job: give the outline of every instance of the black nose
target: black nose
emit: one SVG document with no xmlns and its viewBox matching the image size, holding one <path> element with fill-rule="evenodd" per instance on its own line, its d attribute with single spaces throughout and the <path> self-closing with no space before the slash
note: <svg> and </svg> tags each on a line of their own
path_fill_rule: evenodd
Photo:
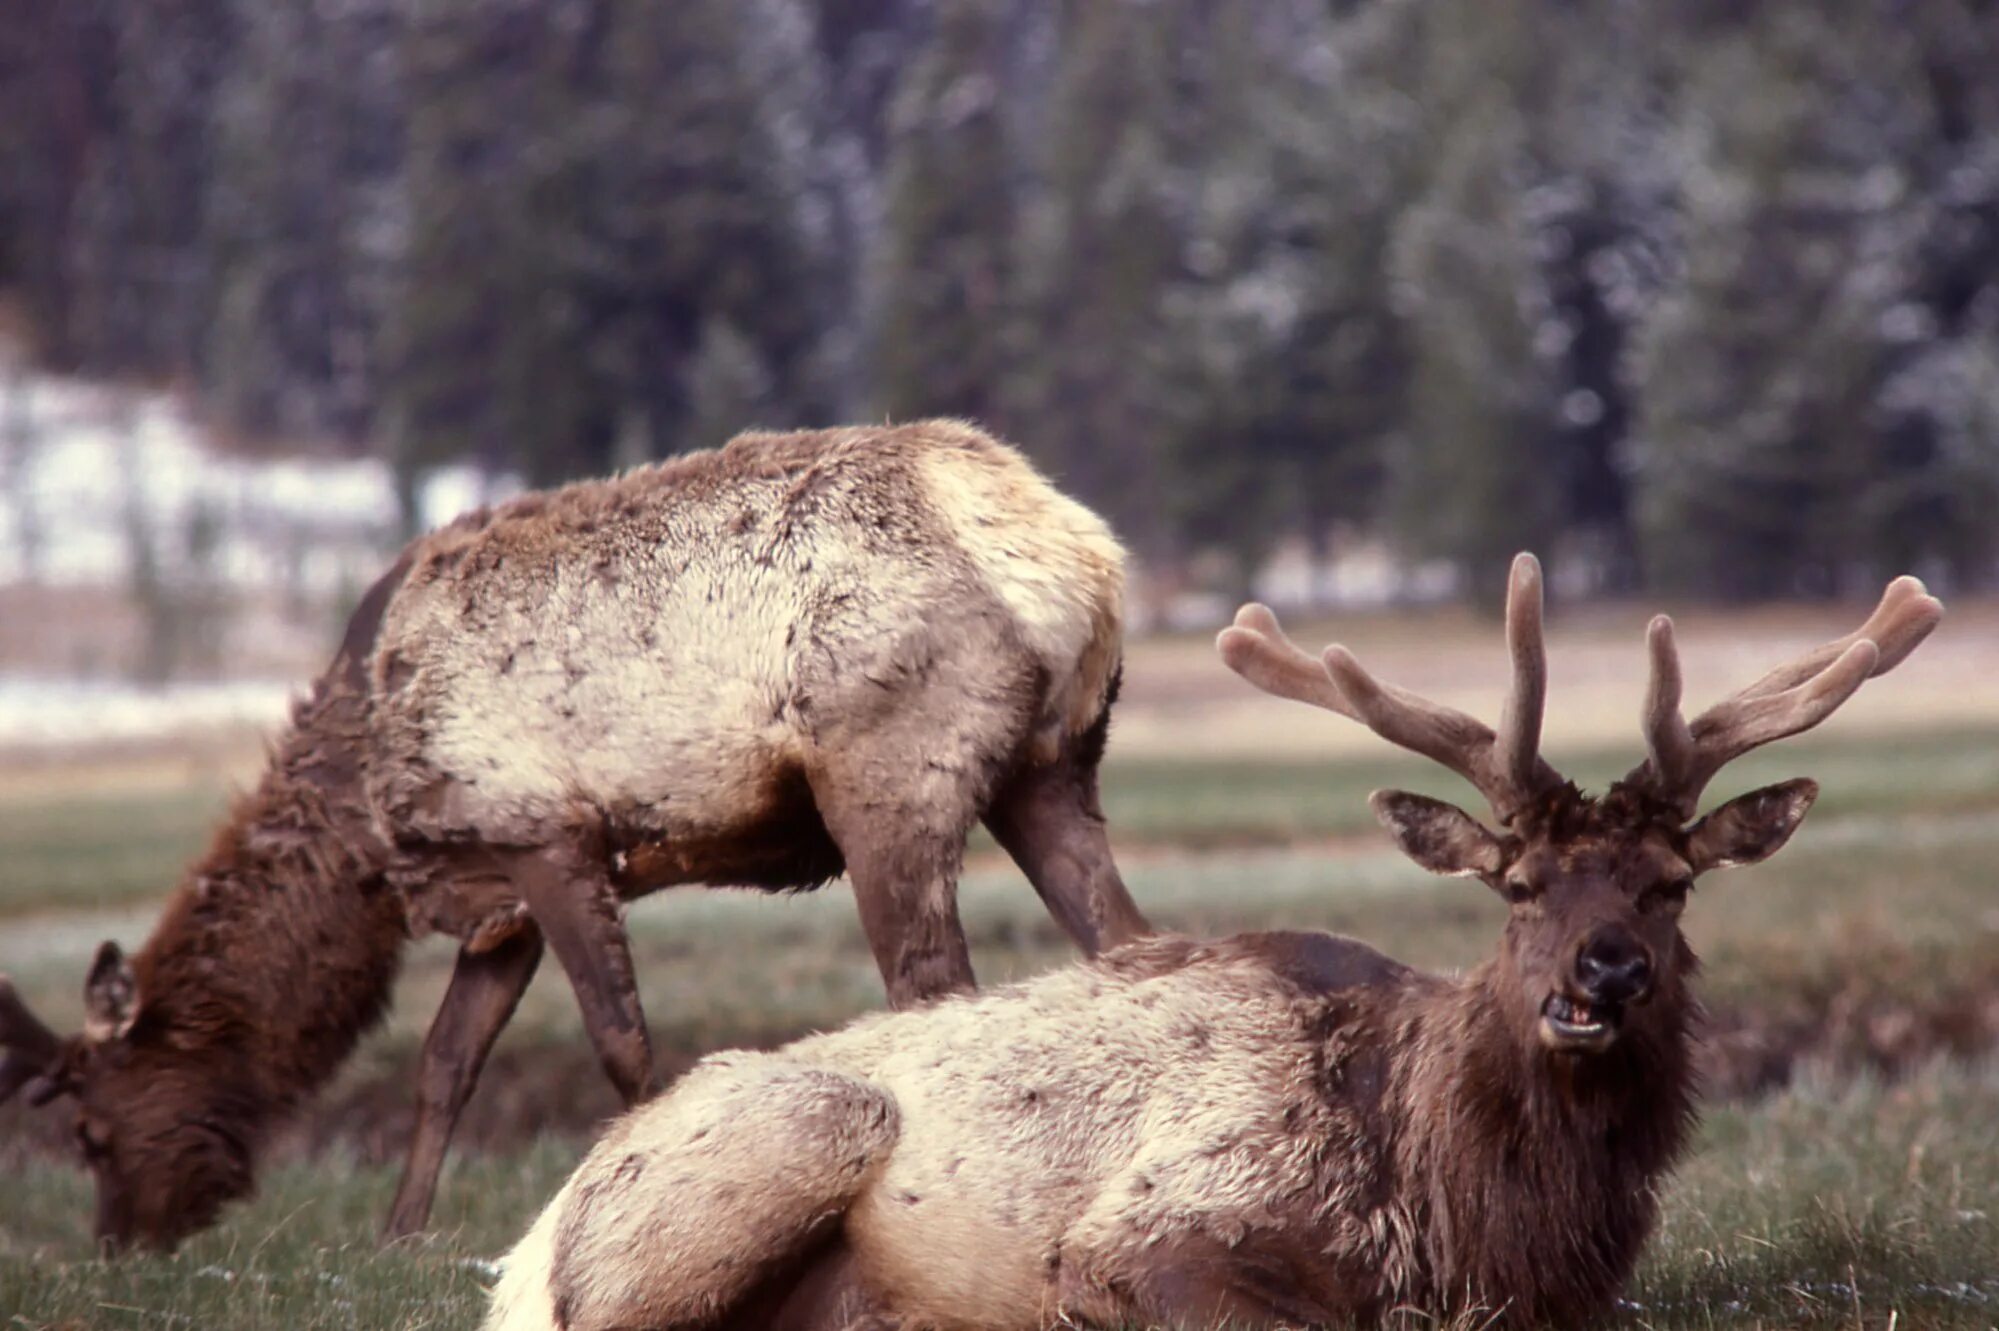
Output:
<svg viewBox="0 0 1999 1331">
<path fill-rule="evenodd" d="M 1639 998 L 1649 991 L 1652 981 L 1652 960 L 1643 945 L 1623 928 L 1610 927 L 1598 930 L 1587 939 L 1577 955 L 1576 972 L 1579 984 L 1592 1000 L 1609 1003 L 1624 1003 Z"/>
</svg>

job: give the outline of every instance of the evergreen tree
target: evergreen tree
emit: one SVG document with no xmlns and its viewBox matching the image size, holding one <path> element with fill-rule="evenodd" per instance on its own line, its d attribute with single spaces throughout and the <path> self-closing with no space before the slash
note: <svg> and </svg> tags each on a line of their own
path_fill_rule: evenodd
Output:
<svg viewBox="0 0 1999 1331">
<path fill-rule="evenodd" d="M 553 184 L 574 161 L 575 120 L 568 92 L 589 82 L 588 50 L 579 48 L 577 24 L 557 26 L 503 4 L 464 0 L 431 10 L 403 31 L 401 55 L 411 103 L 403 187 L 410 204 L 410 232 L 384 333 L 392 396 L 383 426 L 408 510 L 417 478 L 429 466 L 463 457 L 521 469 L 542 480 L 589 470 L 591 446 L 607 451 L 610 431 L 602 418 L 578 419 L 589 394 L 576 389 L 589 354 L 579 302 L 554 271 L 556 257 L 574 249 L 574 235 L 544 229 L 552 219 L 535 211 L 561 194 Z M 524 145 L 522 123 L 533 128 Z"/>
<path fill-rule="evenodd" d="M 1931 130 L 1908 154 L 1919 221 L 1910 280 L 1885 318 L 1893 342 L 1892 361 L 1868 424 L 1876 431 L 1858 522 L 1876 571 L 1918 567 L 1968 584 L 1991 581 L 1999 537 L 1991 515 L 1999 509 L 1999 84 L 1989 74 L 1999 63 L 1999 9 L 1987 0 L 1940 0 L 1908 15 Z"/>
<path fill-rule="evenodd" d="M 1891 25 L 1852 17 L 1839 23 L 1785 10 L 1752 16 L 1703 47 L 1687 93 L 1704 114 L 1688 120 L 1684 280 L 1657 308 L 1636 346 L 1644 406 L 1639 436 L 1639 527 L 1649 573 L 1658 584 L 1727 598 L 1832 592 L 1865 551 L 1859 499 L 1872 479 L 1869 407 L 1886 366 L 1898 293 L 1906 285 L 1913 235 L 1903 146 L 1919 129 L 1906 48 Z"/>
<path fill-rule="evenodd" d="M 189 384 L 212 416 L 260 430 L 377 441 L 411 497 L 424 468 L 463 457 L 551 482 L 766 426 L 942 411 L 979 415 L 1020 440 L 1156 564 L 1224 552 L 1239 590 L 1276 542 L 1350 523 L 1489 579 L 1526 542 L 1615 591 L 1647 577 L 1702 595 L 1831 594 L 1907 564 L 1966 582 L 1994 576 L 1992 369 L 1999 312 L 1999 26 L 1994 0 L 1933 0 L 1916 6 L 1484 5 L 1468 0 L 953 0 L 346 0 L 0 1 L 0 296 L 46 365 Z"/>
<path fill-rule="evenodd" d="M 1001 111 L 1003 10 L 996 0 L 966 0 L 939 13 L 935 38 L 904 79 L 892 117 L 887 204 L 874 304 L 878 312 L 872 339 L 872 381 L 878 413 L 901 420 L 935 413 L 995 421 L 1007 368 L 1004 356 L 1006 329 L 1017 296 L 1015 271 L 1016 219 L 1014 170 Z"/>
<path fill-rule="evenodd" d="M 1644 6 L 1541 6 L 1532 11 L 1534 62 L 1518 94 L 1528 143 L 1523 203 L 1551 308 L 1544 329 L 1555 412 L 1547 427 L 1558 494 L 1560 542 L 1570 573 L 1591 578 L 1601 590 L 1629 591 L 1640 577 L 1624 454 L 1636 392 L 1627 372 L 1630 335 L 1658 295 L 1673 251 L 1669 220 L 1678 186 L 1660 99 L 1668 83 L 1666 52 L 1678 13 Z"/>
<path fill-rule="evenodd" d="M 215 101 L 215 164 L 200 249 L 212 278 L 214 310 L 203 340 L 203 375 L 212 407 L 234 423 L 258 429 L 363 437 L 371 425 L 378 390 L 376 356 L 396 251 L 392 235 L 402 142 L 399 90 L 382 52 L 394 48 L 403 8 L 389 0 L 330 8 L 301 0 L 261 0 L 240 7 L 241 54 L 231 65 Z"/>
<path fill-rule="evenodd" d="M 1513 12 L 1467 7 L 1437 20 L 1447 30 L 1431 34 L 1422 77 L 1437 128 L 1433 132 L 1434 170 L 1419 199 L 1399 221 L 1389 259 L 1411 363 L 1405 435 L 1390 458 L 1391 526 L 1407 553 L 1449 559 L 1487 605 L 1501 600 L 1508 555 L 1521 548 L 1542 545 L 1561 515 L 1566 478 L 1552 441 L 1556 384 L 1550 367 L 1561 341 L 1523 192 L 1528 164 L 1526 130 L 1511 91 L 1525 75 L 1532 31 Z"/>
<path fill-rule="evenodd" d="M 43 360 L 66 368 L 78 364 L 83 354 L 73 330 L 77 292 L 73 261 L 75 202 L 95 146 L 107 131 L 111 61 L 108 23 L 100 5 L 74 3 L 57 5 L 41 0 L 0 0 L 0 289 L 21 305 Z"/>
<path fill-rule="evenodd" d="M 68 332 L 79 353 L 102 371 L 162 373 L 191 371 L 212 301 L 212 275 L 200 261 L 199 241 L 208 204 L 214 96 L 237 45 L 232 0 L 193 0 L 177 5 L 99 4 L 84 20 L 97 19 L 85 40 L 101 44 L 89 92 L 102 101 L 91 115 L 96 131 L 70 206 L 68 249 L 71 277 Z"/>
<path fill-rule="evenodd" d="M 1023 281 L 1027 296 L 1019 333 L 1024 368 L 1012 387 L 1017 433 L 1075 492 L 1107 513 L 1126 540 L 1155 560 L 1176 553 L 1166 511 L 1166 480 L 1157 464 L 1169 432 L 1183 425 L 1189 413 L 1183 347 L 1173 336 L 1170 311 L 1184 274 L 1183 174 L 1187 163 L 1183 104 L 1175 96 L 1198 8 L 1191 0 L 1103 0 L 1064 11 L 1055 87 L 1047 121 L 1041 205 L 1024 225 Z"/>
<path fill-rule="evenodd" d="M 1299 532 L 1320 543 L 1336 518 L 1358 518 L 1371 506 L 1380 444 L 1400 406 L 1399 340 L 1388 303 L 1382 250 L 1408 184 L 1408 118 L 1392 85 L 1411 6 L 1391 2 L 1342 21 L 1314 8 L 1264 3 L 1208 24 L 1188 65 L 1191 146 L 1185 276 L 1171 289 L 1167 327 L 1182 368 L 1186 418 L 1161 441 L 1170 476 L 1167 511 L 1179 536 L 1196 547 L 1229 553 L 1234 596 L 1251 593 L 1250 576 L 1281 538 Z"/>
<path fill-rule="evenodd" d="M 595 293 L 612 313 L 616 394 L 638 405 L 657 453 L 718 443 L 689 435 L 690 374 L 708 330 L 729 329 L 741 342 L 702 361 L 717 366 L 754 354 L 757 372 L 736 382 L 769 385 L 738 426 L 825 420 L 842 404 L 844 352 L 831 335 L 846 290 L 836 245 L 838 215 L 848 198 L 830 163 L 840 156 L 810 113 L 825 95 L 809 14 L 796 0 L 694 0 L 669 7 L 619 0 L 605 36 L 606 76 L 594 115 L 606 128 L 605 184 L 594 216 L 605 264 Z"/>
</svg>

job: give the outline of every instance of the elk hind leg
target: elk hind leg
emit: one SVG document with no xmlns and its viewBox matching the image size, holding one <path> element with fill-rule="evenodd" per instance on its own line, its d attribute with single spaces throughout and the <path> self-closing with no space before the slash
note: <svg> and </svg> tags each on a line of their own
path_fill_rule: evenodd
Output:
<svg viewBox="0 0 1999 1331">
<path fill-rule="evenodd" d="M 984 817 L 987 827 L 1028 878 L 1053 915 L 1088 956 L 1150 932 L 1151 927 L 1126 888 L 1112 856 L 1098 794 L 1096 762 L 1076 754 L 1066 754 L 1054 763 L 1023 768 L 1001 787 Z"/>
<path fill-rule="evenodd" d="M 712 1057 L 680 1081 L 668 1095 L 619 1121 L 589 1155 L 507 1260 L 486 1331 L 608 1331 L 612 1328 L 685 1331 L 716 1327 L 827 1236 L 891 1151 L 900 1126 L 896 1105 L 884 1091 L 864 1081 L 777 1056 L 745 1054 Z"/>
<path fill-rule="evenodd" d="M 857 765 L 844 762 L 814 780 L 814 795 L 827 827 L 845 858 L 864 932 L 883 978 L 891 1007 L 902 1008 L 975 986 L 973 968 L 958 911 L 956 892 L 965 838 L 976 815 L 973 798 L 954 781 L 932 781 L 928 792 L 897 792 L 892 784 L 854 774 Z"/>
</svg>

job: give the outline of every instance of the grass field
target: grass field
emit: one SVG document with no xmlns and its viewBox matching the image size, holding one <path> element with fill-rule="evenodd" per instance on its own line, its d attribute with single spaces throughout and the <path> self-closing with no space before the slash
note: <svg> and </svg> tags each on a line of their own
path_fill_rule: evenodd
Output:
<svg viewBox="0 0 1999 1331">
<path fill-rule="evenodd" d="M 1834 726 L 1732 767 L 1713 797 L 1803 772 L 1820 778 L 1826 793 L 1794 845 L 1765 866 L 1704 880 L 1688 915 L 1716 1022 L 1707 1061 L 1713 1093 L 1696 1153 L 1665 1189 L 1665 1222 L 1617 1324 L 1634 1327 L 1999 1327 L 1999 728 L 1980 703 L 1963 716 L 1940 704 L 1921 726 Z M 274 1148 L 260 1195 L 173 1258 L 100 1263 L 89 1255 L 90 1185 L 65 1156 L 60 1112 L 0 1109 L 0 1328 L 455 1328 L 476 1325 L 491 1259 L 518 1234 L 612 1108 L 559 974 L 539 976 L 468 1111 L 430 1236 L 385 1252 L 374 1245 L 410 1117 L 406 1094 L 418 1042 L 447 975 L 451 948 L 434 940 L 410 949 L 393 1019 Z M 1504 910 L 1478 886 L 1426 877 L 1390 851 L 1365 814 L 1366 791 L 1394 783 L 1464 799 L 1453 781 L 1380 749 L 1262 759 L 1194 733 L 1182 750 L 1154 739 L 1114 752 L 1105 798 L 1132 890 L 1162 924 L 1208 934 L 1272 925 L 1335 928 L 1425 967 L 1462 967 L 1488 951 Z M 161 895 L 226 801 L 220 783 L 131 781 L 0 782 L 0 966 L 54 1025 L 75 1027 L 83 967 L 101 937 L 141 942 Z M 787 901 L 724 893 L 665 894 L 637 906 L 631 920 L 645 1001 L 661 1056 L 677 1066 L 721 1044 L 775 1042 L 878 1005 L 881 991 L 843 886 Z M 962 899 L 982 981 L 993 984 L 1063 963 L 1069 949 L 1010 864 L 976 843 Z M 1572 776 L 1599 785 L 1630 764 L 1634 745 L 1585 732 L 1551 755 Z M 1140 679 L 1135 728 L 1157 736 L 1194 716 L 1174 697 L 1149 705 Z"/>
</svg>

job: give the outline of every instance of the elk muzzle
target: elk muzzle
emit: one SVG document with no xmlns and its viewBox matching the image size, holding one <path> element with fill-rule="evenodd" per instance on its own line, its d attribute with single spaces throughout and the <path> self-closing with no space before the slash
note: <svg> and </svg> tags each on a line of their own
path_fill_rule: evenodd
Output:
<svg viewBox="0 0 1999 1331">
<path fill-rule="evenodd" d="M 1627 1005 L 1644 1001 L 1651 993 L 1655 971 L 1649 949 L 1621 925 L 1604 925 L 1592 931 L 1577 947 L 1572 968 L 1572 983 L 1549 995 L 1541 1010 L 1540 1035 L 1545 1046 L 1561 1052 L 1599 1052 L 1610 1047 L 1620 1033 Z"/>
</svg>

